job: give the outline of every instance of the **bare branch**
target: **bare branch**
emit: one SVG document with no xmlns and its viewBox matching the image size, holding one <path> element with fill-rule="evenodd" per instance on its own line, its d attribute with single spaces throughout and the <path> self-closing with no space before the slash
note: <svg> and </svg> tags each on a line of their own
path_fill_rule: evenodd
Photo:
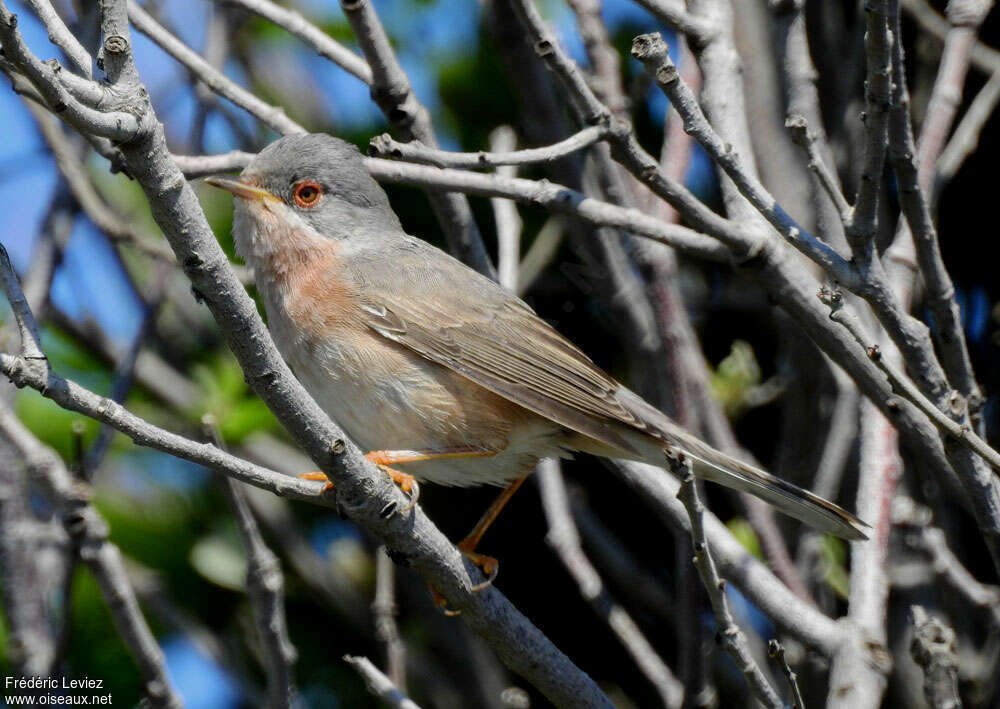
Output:
<svg viewBox="0 0 1000 709">
<path fill-rule="evenodd" d="M 787 680 L 792 693 L 793 700 L 792 709 L 805 709 L 805 705 L 797 679 L 797 674 L 791 669 L 786 658 L 785 649 L 781 643 L 772 638 L 768 643 L 768 656 L 778 661 Z"/>
<path fill-rule="evenodd" d="M 935 327 L 933 333 L 940 349 L 943 368 L 949 380 L 966 399 L 971 417 L 977 420 L 985 400 L 975 377 L 952 281 L 942 259 L 936 226 L 931 215 L 928 193 L 933 176 L 933 168 L 957 109 L 953 94 L 960 96 L 968 64 L 969 41 L 975 36 L 975 27 L 961 26 L 950 33 L 931 97 L 919 144 L 915 145 L 910 113 L 910 100 L 906 80 L 902 45 L 898 41 L 893 47 L 893 98 L 890 114 L 890 158 L 899 183 L 899 196 L 906 222 L 897 229 L 896 242 L 913 239 L 919 270 L 927 289 L 926 299 L 933 315 Z M 899 33 L 898 7 L 893 20 Z"/>
<path fill-rule="evenodd" d="M 341 5 L 354 31 L 359 45 L 372 70 L 372 97 L 390 122 L 406 140 L 417 140 L 432 149 L 438 146 L 430 116 L 413 91 L 408 78 L 398 61 L 383 27 L 370 0 L 341 0 Z M 496 271 L 487 253 L 467 199 L 464 195 L 452 193 L 430 194 L 430 200 L 448 240 L 451 251 L 461 260 L 482 273 L 496 279 Z"/>
<path fill-rule="evenodd" d="M 37 360 L 47 362 L 46 358 L 41 348 L 41 339 L 37 324 L 32 314 L 28 303 L 23 293 L 5 247 L 0 243 L 0 283 L 11 306 L 20 336 L 20 355 L 27 360 Z"/>
<path fill-rule="evenodd" d="M 815 134 L 810 131 L 806 118 L 798 114 L 793 114 L 786 119 L 785 126 L 790 132 L 794 141 L 805 150 L 809 160 L 808 167 L 815 175 L 837 210 L 842 222 L 846 225 L 851 220 L 851 208 L 841 191 L 839 181 L 832 169 L 825 161 L 820 153 Z"/>
<path fill-rule="evenodd" d="M 376 639 L 383 645 L 386 661 L 386 668 L 390 681 L 403 692 L 406 687 L 406 650 L 396 622 L 397 607 L 395 600 L 395 571 L 393 562 L 389 557 L 384 546 L 380 546 L 375 553 L 376 572 L 375 577 L 375 595 L 372 605 L 372 614 L 374 621 Z"/>
<path fill-rule="evenodd" d="M 326 32 L 307 20 L 297 10 L 285 8 L 267 0 L 217 0 L 217 2 L 236 6 L 257 14 L 292 34 L 313 48 L 317 53 L 333 62 L 368 85 L 372 85 L 372 72 L 366 61 L 332 38 Z"/>
<path fill-rule="evenodd" d="M 865 5 L 865 19 L 866 23 L 865 42 L 866 67 L 865 94 L 866 108 L 864 118 L 866 140 L 864 162 L 850 222 L 847 226 L 847 238 L 857 259 L 866 265 L 876 258 L 874 240 L 877 227 L 877 208 L 883 180 L 883 172 L 888 142 L 888 125 L 891 83 L 891 54 L 893 43 L 899 40 L 892 35 L 887 0 L 875 0 Z"/>
<path fill-rule="evenodd" d="M 513 292 L 517 292 L 518 288 L 517 280 L 520 260 L 521 240 L 523 223 L 515 203 L 509 200 L 495 197 L 490 200 L 494 216 L 497 238 L 497 261 L 498 279 L 501 285 Z M 516 146 L 516 133 L 511 126 L 501 126 L 490 133 L 490 150 L 495 154 L 513 151 Z M 517 166 L 500 166 L 497 172 L 499 176 L 510 178 L 517 177 Z"/>
<path fill-rule="evenodd" d="M 770 570 L 750 553 L 715 516 L 708 512 L 704 518 L 705 533 L 711 546 L 714 559 L 724 577 L 734 584 L 758 607 L 787 633 L 826 656 L 832 656 L 848 636 L 848 629 L 820 612 L 816 607 L 800 599 L 778 580 Z M 638 493 L 669 526 L 689 531 L 690 523 L 685 506 L 677 498 L 681 483 L 672 476 L 664 475 L 662 469 L 649 465 L 624 461 L 613 461 L 611 469 Z"/>
<path fill-rule="evenodd" d="M 717 632 L 726 651 L 731 655 L 746 679 L 756 699 L 765 706 L 783 709 L 784 705 L 754 660 L 744 634 L 734 620 L 725 591 L 725 582 L 720 579 L 706 538 L 703 518 L 705 509 L 698 496 L 695 479 L 689 462 L 668 452 L 668 458 L 674 473 L 684 479 L 677 494 L 688 513 L 695 556 L 693 560 L 708 594 L 717 625 Z"/>
<path fill-rule="evenodd" d="M 989 80 L 972 101 L 938 159 L 934 193 L 939 193 L 943 186 L 951 180 L 965 161 L 977 147 L 983 129 L 1000 101 L 1000 71 L 992 73 Z"/>
<path fill-rule="evenodd" d="M 56 62 L 44 63 L 31 53 L 17 28 L 17 17 L 9 11 L 4 3 L 0 1 L 0 39 L 4 52 L 4 58 L 26 77 L 38 91 L 50 109 L 79 130 L 121 142 L 127 142 L 135 138 L 139 132 L 140 126 L 136 116 L 125 111 L 98 111 L 83 103 L 72 95 L 60 76 L 65 72 Z"/>
<path fill-rule="evenodd" d="M 297 657 L 296 649 L 289 638 L 284 604 L 284 578 L 279 560 L 265 542 L 249 505 L 245 490 L 232 478 L 226 477 L 223 482 L 230 507 L 236 520 L 242 544 L 247 558 L 246 581 L 263 656 L 262 663 L 267 680 L 268 709 L 291 709 L 295 704 L 296 692 L 293 675 L 293 667 Z M 202 418 L 202 424 L 217 447 L 224 451 L 225 447 L 214 416 L 206 413 Z"/>
<path fill-rule="evenodd" d="M 228 153 L 213 155 L 171 155 L 172 159 L 184 176 L 190 179 L 226 172 L 241 170 L 252 160 L 254 154 L 241 151 L 232 151 Z"/>
<path fill-rule="evenodd" d="M 553 162 L 573 153 L 591 146 L 607 136 L 608 128 L 598 125 L 585 128 L 564 140 L 545 147 L 513 151 L 491 152 L 459 153 L 429 148 L 416 141 L 401 143 L 384 134 L 371 139 L 369 154 L 373 157 L 380 157 L 443 167 L 474 169 L 487 169 L 500 166 L 518 166 Z"/>
<path fill-rule="evenodd" d="M 61 18 L 48 0 L 28 0 L 28 3 L 46 28 L 48 32 L 49 40 L 63 51 L 80 73 L 87 79 L 92 79 L 93 60 L 89 53 L 69 30 Z"/>
<path fill-rule="evenodd" d="M 0 435 L 19 450 L 30 472 L 40 480 L 59 511 L 67 531 L 79 550 L 80 558 L 92 572 L 100 588 L 117 631 L 137 664 L 143 679 L 146 697 L 151 706 L 167 709 L 179 709 L 182 705 L 167 676 L 163 653 L 143 617 L 125 571 L 120 551 L 107 540 L 108 528 L 101 516 L 88 501 L 87 490 L 73 479 L 57 454 L 34 437 L 4 405 L 0 410 Z"/>
<path fill-rule="evenodd" d="M 910 610 L 913 633 L 910 649 L 913 659 L 924 670 L 924 693 L 929 706 L 935 709 L 959 709 L 962 705 L 958 690 L 959 663 L 956 648 L 957 641 L 955 631 L 941 620 L 928 614 L 922 606 L 913 605 Z"/>
<path fill-rule="evenodd" d="M 976 434 L 967 423 L 963 424 L 943 412 L 932 402 L 923 395 L 912 381 L 884 356 L 877 344 L 865 335 L 862 325 L 855 316 L 843 307 L 843 299 L 840 294 L 825 289 L 820 292 L 820 299 L 831 308 L 830 319 L 840 323 L 865 350 L 869 356 L 886 375 L 895 391 L 918 407 L 941 431 L 958 440 L 967 446 L 1000 473 L 1000 454 Z M 959 414 L 964 403 L 956 397 L 953 401 L 955 409 L 952 413 Z"/>
<path fill-rule="evenodd" d="M 637 3 L 646 9 L 658 19 L 669 27 L 688 36 L 689 40 L 696 43 L 704 43 L 717 30 L 714 26 L 700 17 L 695 16 L 686 10 L 684 0 L 636 0 Z"/>
<path fill-rule="evenodd" d="M 397 709 L 419 709 L 421 708 L 398 689 L 389 678 L 380 671 L 366 657 L 345 655 L 342 659 L 353 667 L 364 680 L 370 692 L 377 697 L 388 706 Z"/>
<path fill-rule="evenodd" d="M 576 583 L 583 597 L 610 628 L 647 680 L 654 686 L 663 707 L 680 707 L 684 699 L 684 688 L 655 650 L 628 613 L 608 592 L 598 574 L 581 548 L 579 536 L 571 514 L 567 495 L 558 460 L 546 458 L 539 463 L 536 473 L 548 526 L 546 540 Z"/>
<path fill-rule="evenodd" d="M 729 250 L 712 238 L 682 226 L 666 223 L 636 210 L 621 207 L 597 200 L 560 185 L 517 178 L 508 178 L 368 158 L 365 163 L 370 173 L 379 181 L 435 189 L 455 190 L 486 196 L 505 197 L 553 211 L 574 216 L 596 225 L 617 227 L 670 245 L 683 252 L 713 261 L 729 260 Z"/>
<path fill-rule="evenodd" d="M 685 128 L 725 172 L 740 191 L 787 241 L 824 268 L 840 282 L 846 284 L 856 284 L 857 278 L 847 261 L 831 247 L 817 239 L 790 217 L 743 164 L 739 155 L 712 128 L 701 109 L 692 91 L 681 79 L 676 66 L 669 56 L 666 45 L 659 33 L 636 36 L 632 48 L 632 55 L 643 62 L 684 122 Z"/>
<path fill-rule="evenodd" d="M 168 31 L 140 6 L 133 0 L 128 3 L 128 12 L 129 18 L 138 30 L 144 34 L 187 69 L 211 90 L 247 111 L 280 134 L 292 134 L 306 132 L 303 127 L 288 117 L 283 108 L 269 105 L 224 75 L 193 50 Z"/>
</svg>

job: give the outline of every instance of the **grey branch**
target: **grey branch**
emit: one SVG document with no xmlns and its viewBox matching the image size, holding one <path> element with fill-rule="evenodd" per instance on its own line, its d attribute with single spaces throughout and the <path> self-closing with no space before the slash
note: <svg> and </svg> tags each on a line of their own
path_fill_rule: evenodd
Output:
<svg viewBox="0 0 1000 709">
<path fill-rule="evenodd" d="M 405 692 L 406 686 L 406 649 L 396 621 L 397 606 L 395 600 L 395 571 L 394 564 L 388 555 L 384 546 L 380 546 L 375 552 L 375 596 L 371 606 L 375 629 L 375 637 L 383 647 L 386 660 L 386 669 L 390 680 L 396 687 Z"/>
<path fill-rule="evenodd" d="M 866 107 L 864 120 L 865 130 L 864 162 L 850 222 L 847 226 L 847 237 L 857 258 L 867 265 L 876 257 L 874 241 L 877 225 L 879 196 L 883 181 L 883 171 L 888 143 L 888 125 L 891 83 L 892 44 L 898 39 L 892 36 L 889 17 L 888 0 L 874 0 L 866 9 L 865 53 L 866 59 L 865 97 Z"/>
<path fill-rule="evenodd" d="M 69 30 L 62 19 L 55 10 L 49 0 L 28 0 L 28 3 L 46 28 L 50 41 L 62 50 L 82 75 L 88 80 L 92 78 L 93 60 L 89 53 Z"/>
<path fill-rule="evenodd" d="M 383 27 L 370 0 L 341 0 L 341 5 L 353 29 L 359 45 L 372 70 L 372 97 L 389 121 L 406 140 L 417 140 L 429 147 L 436 148 L 437 142 L 430 115 L 413 91 L 408 78 L 398 61 Z M 448 240 L 451 251 L 461 260 L 482 273 L 496 279 L 496 271 L 487 253 L 467 199 L 463 194 L 450 193 L 440 194 L 431 193 L 430 200 Z"/>
<path fill-rule="evenodd" d="M 280 134 L 304 133 L 305 129 L 287 116 L 283 109 L 266 103 L 224 75 L 196 52 L 182 42 L 159 23 L 133 0 L 128 3 L 128 15 L 135 28 L 144 34 L 186 68 L 210 89 L 245 110 Z"/>
<path fill-rule="evenodd" d="M 3 47 L 5 62 L 9 62 L 17 71 L 21 72 L 37 91 L 48 107 L 69 123 L 81 131 L 117 141 L 129 141 L 137 135 L 140 129 L 139 122 L 135 115 L 124 110 L 116 111 L 99 111 L 85 104 L 71 92 L 60 75 L 72 76 L 56 63 L 44 63 L 30 52 L 17 27 L 17 17 L 9 11 L 4 2 L 0 1 L 0 43 Z M 100 90 L 94 85 L 95 92 L 100 96 Z M 79 81 L 91 85 L 84 78 Z"/>
<path fill-rule="evenodd" d="M 379 181 L 443 190 L 460 190 L 474 195 L 505 197 L 553 211 L 578 217 L 591 224 L 617 227 L 668 244 L 681 251 L 712 261 L 730 260 L 730 253 L 727 248 L 710 237 L 685 227 L 667 223 L 634 209 L 625 208 L 592 198 L 561 185 L 518 178 L 506 178 L 490 175 L 368 158 L 365 163 L 371 174 Z"/>
<path fill-rule="evenodd" d="M 785 239 L 825 269 L 841 283 L 852 284 L 858 281 L 844 258 L 828 245 L 819 240 L 793 220 L 742 163 L 741 158 L 715 131 L 709 123 L 690 88 L 681 79 L 676 66 L 669 56 L 666 44 L 658 33 L 636 36 L 632 46 L 632 54 L 643 63 L 670 100 L 672 105 L 681 117 L 687 132 L 691 134 L 725 172 L 739 190 Z"/>
<path fill-rule="evenodd" d="M 517 166 L 554 162 L 577 151 L 587 148 L 608 136 L 608 128 L 600 125 L 585 128 L 564 140 L 544 147 L 503 152 L 458 153 L 427 147 L 416 141 L 404 143 L 393 140 L 387 133 L 371 139 L 369 155 L 443 167 L 473 169 L 485 169 L 508 165 Z"/>
<path fill-rule="evenodd" d="M 332 38 L 320 28 L 308 21 L 297 11 L 280 6 L 268 0 L 217 0 L 218 2 L 237 6 L 257 14 L 292 34 L 310 46 L 320 55 L 328 59 L 356 77 L 366 84 L 372 84 L 372 72 L 366 61 Z"/>
<path fill-rule="evenodd" d="M 805 150 L 808 158 L 808 167 L 812 171 L 835 206 L 842 222 L 846 225 L 851 220 L 851 208 L 841 190 L 839 181 L 832 169 L 826 162 L 820 151 L 815 133 L 811 132 L 805 117 L 799 114 L 792 114 L 786 120 L 785 127 L 789 130 L 794 141 Z"/>
<path fill-rule="evenodd" d="M 629 614 L 610 594 L 581 547 L 579 534 L 573 521 L 566 489 L 558 460 L 549 458 L 541 460 L 536 471 L 536 475 L 548 526 L 546 540 L 576 583 L 583 597 L 610 628 L 642 673 L 655 689 L 663 707 L 680 707 L 684 700 L 684 687 L 658 654 Z"/>
<path fill-rule="evenodd" d="M 373 663 L 365 657 L 345 655 L 343 658 L 364 680 L 370 692 L 388 706 L 394 709 L 420 709 L 420 707 L 402 692 L 387 676 L 377 669 Z"/>
<path fill-rule="evenodd" d="M 939 192 L 954 176 L 965 161 L 977 147 L 982 132 L 1000 100 L 1000 70 L 992 74 L 989 80 L 976 96 L 966 111 L 940 156 L 937 163 L 935 181 L 935 193 Z"/>
<path fill-rule="evenodd" d="M 20 354 L 26 361 L 47 362 L 42 350 L 40 333 L 27 301 L 23 293 L 5 247 L 0 243 L 0 283 L 11 306 L 18 329 L 20 338 Z"/>
<path fill-rule="evenodd" d="M 866 334 L 858 318 L 844 307 L 842 294 L 827 289 L 821 289 L 819 298 L 831 308 L 830 319 L 842 325 L 865 350 L 876 365 L 884 372 L 895 391 L 918 407 L 943 432 L 961 442 L 987 462 L 996 472 L 1000 474 L 1000 453 L 993 448 L 976 434 L 968 423 L 961 423 L 940 410 L 937 406 L 922 394 L 912 380 L 885 357 L 879 347 Z M 964 403 L 959 399 L 954 399 L 956 414 L 960 414 Z"/>
<path fill-rule="evenodd" d="M 142 614 L 126 573 L 120 551 L 107 540 L 108 532 L 107 524 L 87 499 L 87 489 L 80 483 L 75 481 L 57 454 L 35 438 L 4 405 L 0 410 L 0 435 L 18 450 L 30 473 L 42 483 L 46 492 L 58 509 L 67 531 L 79 550 L 79 557 L 95 577 L 117 630 L 139 668 L 147 699 L 152 706 L 164 709 L 179 709 L 182 705 L 168 678 L 163 654 Z"/>
<path fill-rule="evenodd" d="M 792 705 L 792 709 L 805 709 L 805 705 L 799 685 L 797 675 L 790 666 L 787 660 L 784 646 L 775 639 L 771 639 L 768 643 L 768 656 L 777 660 L 788 682 L 792 695 L 793 700 Z"/>
<path fill-rule="evenodd" d="M 490 200 L 494 218 L 497 240 L 497 262 L 498 280 L 502 286 L 513 292 L 518 292 L 518 279 L 523 223 L 516 204 L 509 200 L 495 197 Z M 517 135 L 513 128 L 505 125 L 495 129 L 489 136 L 490 146 L 492 153 L 513 151 L 516 147 Z M 500 166 L 497 172 L 500 176 L 508 178 L 516 177 L 517 167 L 513 165 Z"/>
<path fill-rule="evenodd" d="M 929 706 L 935 709 L 959 709 L 962 705 L 958 690 L 958 676 L 959 664 L 956 649 L 956 632 L 941 620 L 928 614 L 922 606 L 913 605 L 910 610 L 913 633 L 910 649 L 913 659 L 924 670 L 924 693 Z"/>
<path fill-rule="evenodd" d="M 850 634 L 847 628 L 822 613 L 814 606 L 797 597 L 762 563 L 753 556 L 714 515 L 708 511 L 704 517 L 704 531 L 721 574 L 738 588 L 785 632 L 828 657 L 833 655 Z M 662 469 L 645 464 L 614 460 L 612 469 L 632 488 L 671 526 L 686 531 L 690 531 L 690 521 L 685 507 L 677 498 L 680 488 L 680 482 L 672 476 L 664 475 Z"/>
<path fill-rule="evenodd" d="M 289 637 L 284 604 L 284 578 L 278 558 L 266 544 L 248 502 L 245 489 L 232 478 L 226 477 L 223 482 L 230 507 L 236 520 L 241 542 L 247 558 L 246 583 L 263 655 L 263 667 L 267 680 L 268 709 L 291 709 L 295 704 L 296 691 L 293 674 L 297 653 Z M 214 416 L 206 413 L 201 422 L 218 448 L 223 449 L 224 445 Z"/>
<path fill-rule="evenodd" d="M 704 519 L 705 508 L 698 495 L 695 480 L 689 461 L 668 452 L 668 456 L 674 473 L 683 478 L 678 495 L 688 513 L 695 556 L 693 560 L 708 594 L 717 625 L 717 632 L 725 649 L 732 657 L 747 681 L 753 694 L 763 705 L 777 709 L 783 709 L 784 705 L 753 658 L 746 638 L 733 617 L 726 594 L 724 581 L 720 578 L 705 534 Z"/>
</svg>

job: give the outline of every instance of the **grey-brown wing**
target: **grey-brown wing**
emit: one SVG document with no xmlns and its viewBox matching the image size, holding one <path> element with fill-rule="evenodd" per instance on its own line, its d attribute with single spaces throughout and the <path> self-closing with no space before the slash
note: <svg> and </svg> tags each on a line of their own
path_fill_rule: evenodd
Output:
<svg viewBox="0 0 1000 709">
<path fill-rule="evenodd" d="M 363 307 L 367 324 L 377 333 L 463 375 L 482 386 L 534 412 L 625 452 L 635 453 L 634 447 L 621 434 L 622 424 L 645 432 L 646 426 L 615 397 L 621 386 L 522 302 L 476 274 L 470 281 L 453 283 L 449 291 L 440 284 L 424 292 L 407 293 L 405 286 L 381 289 Z M 457 270 L 450 275 L 462 280 L 469 276 Z"/>
</svg>

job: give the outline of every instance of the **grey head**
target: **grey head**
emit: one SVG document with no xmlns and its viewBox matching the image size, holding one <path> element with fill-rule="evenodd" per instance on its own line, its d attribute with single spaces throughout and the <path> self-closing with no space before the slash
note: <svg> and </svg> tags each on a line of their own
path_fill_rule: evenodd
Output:
<svg viewBox="0 0 1000 709">
<path fill-rule="evenodd" d="M 325 134 L 303 134 L 282 137 L 264 148 L 243 171 L 238 181 L 214 178 L 209 183 L 228 190 L 246 200 L 261 199 L 280 202 L 285 208 L 278 208 L 288 220 L 299 219 L 320 234 L 335 239 L 349 239 L 353 236 L 362 236 L 371 229 L 401 232 L 401 226 L 384 191 L 366 170 L 360 151 L 352 144 Z"/>
</svg>

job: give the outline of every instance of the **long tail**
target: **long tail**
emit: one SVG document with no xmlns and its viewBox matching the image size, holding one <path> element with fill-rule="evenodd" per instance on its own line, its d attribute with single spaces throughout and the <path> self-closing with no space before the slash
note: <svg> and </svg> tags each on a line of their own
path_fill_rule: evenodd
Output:
<svg viewBox="0 0 1000 709">
<path fill-rule="evenodd" d="M 640 445 L 642 461 L 655 465 L 664 466 L 662 447 L 674 447 L 685 453 L 694 462 L 694 473 L 700 477 L 756 496 L 775 506 L 778 510 L 803 522 L 820 531 L 851 540 L 867 539 L 870 526 L 843 508 L 795 485 L 716 450 L 685 431 L 661 412 L 622 386 L 616 393 L 618 399 L 634 412 L 645 428 L 647 445 Z M 661 443 L 653 447 L 653 439 Z"/>
<path fill-rule="evenodd" d="M 865 540 L 871 527 L 854 515 L 835 504 L 775 476 L 753 467 L 713 449 L 709 457 L 681 447 L 694 462 L 694 472 L 698 476 L 737 490 L 748 492 L 770 503 L 782 512 L 799 520 L 820 531 L 850 540 Z"/>
</svg>

